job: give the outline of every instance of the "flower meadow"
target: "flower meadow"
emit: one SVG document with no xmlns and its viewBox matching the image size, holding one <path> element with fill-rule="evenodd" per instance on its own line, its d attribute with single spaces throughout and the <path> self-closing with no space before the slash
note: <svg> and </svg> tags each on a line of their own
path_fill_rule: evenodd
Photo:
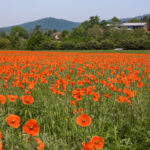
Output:
<svg viewBox="0 0 150 150">
<path fill-rule="evenodd" d="M 150 54 L 132 54 L 110 53 L 97 53 L 63 52 L 13 51 L 0 51 L 0 139 L 0 150 L 69 150 L 149 150 L 150 148 Z"/>
</svg>

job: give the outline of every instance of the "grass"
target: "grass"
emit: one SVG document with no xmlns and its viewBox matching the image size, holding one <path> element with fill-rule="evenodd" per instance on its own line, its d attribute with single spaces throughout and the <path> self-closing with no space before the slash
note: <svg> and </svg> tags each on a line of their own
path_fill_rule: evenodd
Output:
<svg viewBox="0 0 150 150">
<path fill-rule="evenodd" d="M 40 128 L 40 133 L 36 136 L 45 143 L 45 150 L 83 150 L 82 144 L 83 140 L 87 143 L 94 136 L 98 136 L 104 138 L 104 143 L 103 150 L 150 150 L 150 108 L 150 92 L 149 75 L 150 55 L 144 54 L 135 55 L 131 54 L 117 54 L 115 55 L 108 53 L 94 55 L 90 53 L 71 53 L 63 53 L 59 55 L 57 52 L 40 52 L 36 51 L 33 53 L 15 51 L 15 53 L 11 51 L 7 51 L 7 53 L 0 52 L 1 75 L 0 84 L 1 85 L 0 94 L 7 96 L 11 94 L 19 96 L 18 97 L 17 101 L 13 103 L 7 99 L 5 104 L 0 104 L 0 130 L 2 133 L 4 138 L 1 142 L 5 150 L 35 150 L 37 146 L 35 142 L 35 137 L 31 137 L 31 141 L 27 140 L 30 136 L 24 133 L 22 129 L 25 123 L 30 119 L 36 119 Z M 78 110 L 79 107 L 84 109 L 83 113 L 84 113 L 91 117 L 92 121 L 90 125 L 84 128 L 76 124 L 76 119 L 81 113 L 72 114 L 74 109 Z M 25 95 L 25 92 L 32 81 L 36 81 L 35 87 L 31 91 L 31 95 L 34 99 L 34 103 L 26 106 L 19 98 Z M 5 120 L 9 114 L 14 114 L 20 116 L 21 120 L 20 127 L 16 129 L 9 126 Z M 95 86 L 91 94 L 80 95 L 83 99 L 79 100 L 73 97 L 72 92 L 77 88 L 81 89 L 83 88 L 90 89 L 91 86 Z M 24 87 L 25 91 L 19 86 L 12 87 L 15 77 L 18 77 Z M 131 105 L 125 102 L 120 103 L 117 101 L 119 94 L 125 97 L 133 104 Z M 51 87 L 55 87 L 59 85 L 60 92 L 64 92 L 64 95 L 56 94 L 50 90 Z M 97 102 L 93 100 L 93 93 L 99 93 L 100 96 Z M 124 91 L 117 93 L 118 88 L 124 90 L 125 88 L 130 89 L 127 95 Z M 76 106 L 71 106 L 71 100 L 76 100 L 77 104 Z M 143 87 L 137 87 L 137 82 L 143 82 Z M 105 85 L 101 83 L 103 79 L 110 84 Z M 47 83 L 41 83 L 42 78 L 46 78 Z M 9 77 L 8 81 L 2 81 L 5 76 Z M 23 83 L 23 77 L 25 80 L 25 77 L 30 81 Z M 116 84 L 111 80 L 109 78 L 118 80 Z M 111 89 L 110 82 L 117 90 Z M 111 98 L 106 98 L 104 94 L 109 94 Z M 75 85 L 69 84 L 73 81 L 75 81 Z M 84 81 L 83 85 L 78 82 L 80 81 Z M 134 93 L 130 99 L 130 93 Z M 98 75 L 98 72 L 105 75 Z M 8 87 L 3 86 L 4 82 Z M 71 73 L 72 69 L 75 73 Z"/>
<path fill-rule="evenodd" d="M 150 54 L 150 50 L 39 50 L 37 51 L 46 52 L 75 52 L 79 53 L 77 52 L 92 53 L 130 53 L 137 54 L 135 53 L 139 54 L 137 53 L 142 54 Z M 6 50 L 9 51 L 21 51 L 19 50 Z M 24 51 L 32 51 L 30 50 L 21 50 Z M 5 50 L 0 50 L 0 51 L 4 51 Z M 34 49 L 33 51 L 35 51 Z"/>
</svg>

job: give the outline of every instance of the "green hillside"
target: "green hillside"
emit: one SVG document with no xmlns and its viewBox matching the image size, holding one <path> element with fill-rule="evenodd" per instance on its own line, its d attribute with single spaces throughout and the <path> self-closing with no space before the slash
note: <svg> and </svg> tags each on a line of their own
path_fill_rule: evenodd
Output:
<svg viewBox="0 0 150 150">
<path fill-rule="evenodd" d="M 59 31 L 67 30 L 71 31 L 72 29 L 73 28 L 74 28 L 80 25 L 80 23 L 69 21 L 63 19 L 59 19 L 48 17 L 50 18 L 46 18 L 30 22 L 22 24 L 19 25 L 21 26 L 26 29 L 26 30 L 31 31 L 36 27 L 34 26 L 40 25 L 43 30 L 53 29 L 57 29 Z M 12 26 L 10 27 L 0 28 L 0 31 L 10 31 Z"/>
</svg>

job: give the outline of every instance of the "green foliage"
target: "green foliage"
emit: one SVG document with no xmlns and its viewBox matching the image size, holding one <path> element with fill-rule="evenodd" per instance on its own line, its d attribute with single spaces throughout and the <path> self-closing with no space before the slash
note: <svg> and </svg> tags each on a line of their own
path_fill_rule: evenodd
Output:
<svg viewBox="0 0 150 150">
<path fill-rule="evenodd" d="M 142 22 L 146 22 L 148 27 L 149 32 L 150 30 L 150 16 L 144 16 L 141 20 Z"/>
<path fill-rule="evenodd" d="M 89 22 L 89 24 L 92 26 L 101 24 L 100 23 L 100 18 L 97 16 L 91 16 Z"/>
<path fill-rule="evenodd" d="M 113 23 L 121 22 L 117 17 L 113 17 L 112 20 Z"/>
<path fill-rule="evenodd" d="M 140 38 L 141 39 L 127 39 L 122 41 L 121 44 L 124 49 L 131 49 L 135 50 L 142 49 L 150 49 L 150 40 L 148 40 Z"/>
<path fill-rule="evenodd" d="M 62 40 L 64 38 L 67 38 L 70 34 L 70 32 L 66 30 L 64 30 L 65 31 L 62 31 L 61 36 Z"/>
<path fill-rule="evenodd" d="M 0 49 L 5 49 L 10 48 L 10 46 L 11 42 L 9 40 L 5 38 L 1 38 L 0 41 Z"/>
<path fill-rule="evenodd" d="M 113 49 L 115 47 L 114 42 L 108 39 L 104 40 L 101 42 L 101 49 Z"/>
<path fill-rule="evenodd" d="M 131 19 L 127 22 L 133 23 L 138 22 L 142 22 L 138 19 L 134 18 Z"/>
<path fill-rule="evenodd" d="M 93 40 L 88 42 L 87 43 L 87 47 L 89 50 L 93 50 L 96 49 L 97 50 L 101 48 L 101 46 L 99 42 L 95 40 Z"/>
<path fill-rule="evenodd" d="M 87 32 L 87 36 L 90 36 L 95 38 L 103 34 L 103 29 L 98 25 L 94 25 L 93 27 L 89 28 Z"/>
<path fill-rule="evenodd" d="M 42 31 L 35 31 L 29 40 L 28 39 L 27 45 L 27 49 L 36 50 L 34 49 L 39 49 L 39 45 L 41 44 L 44 39 L 44 35 Z"/>
<path fill-rule="evenodd" d="M 85 42 L 80 42 L 75 45 L 75 49 L 80 50 L 86 50 L 87 48 L 87 46 Z"/>
<path fill-rule="evenodd" d="M 75 43 L 70 41 L 65 41 L 67 42 L 63 42 L 60 47 L 61 50 L 71 50 L 75 48 Z"/>
<path fill-rule="evenodd" d="M 14 36 L 18 36 L 24 38 L 28 38 L 28 33 L 23 27 L 19 26 L 15 26 L 13 27 L 12 27 L 11 31 L 11 35 Z"/>
<path fill-rule="evenodd" d="M 42 42 L 39 47 L 41 48 L 39 49 L 46 50 L 56 50 L 57 48 L 57 43 L 53 41 L 49 41 L 47 40 L 45 41 L 46 40 L 42 41 Z"/>
</svg>

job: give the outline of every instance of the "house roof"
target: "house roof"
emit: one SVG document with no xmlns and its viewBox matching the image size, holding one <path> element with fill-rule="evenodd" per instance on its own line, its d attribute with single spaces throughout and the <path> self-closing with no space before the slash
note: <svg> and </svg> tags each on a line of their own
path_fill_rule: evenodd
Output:
<svg viewBox="0 0 150 150">
<path fill-rule="evenodd" d="M 144 26 L 148 24 L 144 22 L 140 22 L 138 23 L 124 23 L 121 25 L 126 26 Z"/>
<path fill-rule="evenodd" d="M 138 23 L 116 23 L 115 26 L 144 26 L 148 24 L 145 22 L 140 22 Z M 107 24 L 107 26 L 112 26 L 112 24 Z"/>
</svg>

